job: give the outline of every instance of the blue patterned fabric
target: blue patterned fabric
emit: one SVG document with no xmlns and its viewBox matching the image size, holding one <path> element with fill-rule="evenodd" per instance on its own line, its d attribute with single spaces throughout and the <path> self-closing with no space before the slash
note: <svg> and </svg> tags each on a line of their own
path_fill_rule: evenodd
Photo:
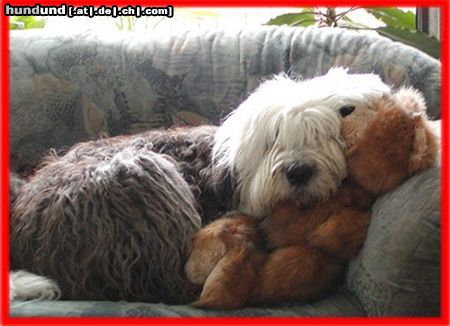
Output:
<svg viewBox="0 0 450 326">
<path fill-rule="evenodd" d="M 110 36 L 87 33 L 73 35 L 48 33 L 40 31 L 11 31 L 11 163 L 14 170 L 24 172 L 35 167 L 43 153 L 50 148 L 60 148 L 104 134 L 111 136 L 180 124 L 218 123 L 222 117 L 235 107 L 264 79 L 281 72 L 306 78 L 325 73 L 332 66 L 347 66 L 352 71 L 377 73 L 389 84 L 396 86 L 404 85 L 413 86 L 423 92 L 432 117 L 438 118 L 440 110 L 440 62 L 414 49 L 375 35 L 333 28 L 312 28 L 263 27 L 256 29 L 237 32 L 222 31 L 198 33 L 186 32 L 174 35 L 132 34 L 120 33 Z"/>
<path fill-rule="evenodd" d="M 400 187 L 380 198 L 372 208 L 372 219 L 365 244 L 357 259 L 351 262 L 347 278 L 347 284 L 350 290 L 358 296 L 369 316 L 396 316 L 400 315 L 419 316 L 440 316 L 440 237 L 441 216 L 440 207 L 440 167 L 436 167 L 411 178 Z"/>
<path fill-rule="evenodd" d="M 268 307 L 246 308 L 227 311 L 219 311 L 198 309 L 185 305 L 173 305 L 141 303 L 115 302 L 83 301 L 66 301 L 54 302 L 50 301 L 34 302 L 16 302 L 12 304 L 12 316 L 106 316 L 129 317 L 174 317 L 183 316 L 196 317 L 219 316 L 248 317 L 246 316 L 265 317 L 293 317 L 297 316 L 302 317 L 324 316 L 333 317 L 344 316 L 361 317 L 366 315 L 360 303 L 353 295 L 346 291 L 341 291 L 326 298 L 310 304 L 286 304 L 275 307 Z"/>
</svg>

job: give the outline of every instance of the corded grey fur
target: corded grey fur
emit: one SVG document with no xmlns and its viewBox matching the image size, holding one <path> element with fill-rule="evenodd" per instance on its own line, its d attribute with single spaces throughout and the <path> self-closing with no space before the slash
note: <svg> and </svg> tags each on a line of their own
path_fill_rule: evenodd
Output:
<svg viewBox="0 0 450 326">
<path fill-rule="evenodd" d="M 183 171 L 183 162 L 176 163 L 171 157 L 153 151 L 159 142 L 170 143 L 170 137 L 158 132 L 151 132 L 145 134 L 107 139 L 78 144 L 61 157 L 54 155 L 47 157 L 42 167 L 22 188 L 12 206 L 11 227 L 11 254 L 13 270 L 22 269 L 51 278 L 58 283 L 64 299 L 118 300 L 177 303 L 192 301 L 190 287 L 183 274 L 183 266 L 189 251 L 192 236 L 201 227 L 201 219 L 196 207 L 197 202 L 191 190 L 199 186 L 193 184 L 189 185 L 177 169 L 188 176 L 188 171 Z M 212 129 L 202 135 L 211 134 Z M 170 151 L 159 148 L 159 152 Z M 189 148 L 193 143 L 188 141 Z"/>
<path fill-rule="evenodd" d="M 10 187 L 10 204 L 12 204 L 17 198 L 21 188 L 22 188 L 25 183 L 25 180 L 24 180 L 14 173 L 10 173 L 10 183 L 9 181 Z"/>
</svg>

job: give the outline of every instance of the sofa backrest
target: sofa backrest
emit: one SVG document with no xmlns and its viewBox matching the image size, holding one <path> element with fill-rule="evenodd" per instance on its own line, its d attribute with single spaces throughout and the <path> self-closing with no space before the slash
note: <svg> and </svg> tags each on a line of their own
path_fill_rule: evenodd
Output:
<svg viewBox="0 0 450 326">
<path fill-rule="evenodd" d="M 281 72 L 298 77 L 307 78 L 323 74 L 332 66 L 345 66 L 355 72 L 373 72 L 379 74 L 384 81 L 394 87 L 405 85 L 415 87 L 423 93 L 428 105 L 429 115 L 434 118 L 440 118 L 440 62 L 417 50 L 376 35 L 334 28 L 261 27 L 256 29 L 238 31 L 186 32 L 181 34 L 163 35 L 117 33 L 111 36 L 89 33 L 70 35 L 40 31 L 11 31 L 11 108 L 11 164 L 14 171 L 24 173 L 34 168 L 44 154 L 51 148 L 61 149 L 80 141 L 96 138 L 103 134 L 110 136 L 181 124 L 192 125 L 206 123 L 216 124 L 245 98 L 261 81 Z"/>
</svg>

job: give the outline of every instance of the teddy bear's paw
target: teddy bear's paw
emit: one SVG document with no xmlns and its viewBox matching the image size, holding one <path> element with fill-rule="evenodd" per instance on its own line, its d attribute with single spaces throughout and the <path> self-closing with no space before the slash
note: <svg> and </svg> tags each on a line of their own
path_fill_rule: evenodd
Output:
<svg viewBox="0 0 450 326">
<path fill-rule="evenodd" d="M 236 245 L 241 242 L 245 241 L 245 234 L 241 233 L 237 225 L 222 225 L 217 231 L 217 237 L 228 247 Z"/>
<path fill-rule="evenodd" d="M 330 225 L 329 224 L 323 225 L 316 230 L 311 234 L 307 236 L 307 242 L 313 247 L 324 250 L 335 246 L 335 243 L 339 241 L 333 233 L 328 231 L 333 228 L 328 226 Z"/>
<path fill-rule="evenodd" d="M 241 225 L 225 224 L 220 227 L 217 231 L 217 236 L 226 246 L 227 250 L 240 248 L 245 247 L 253 247 L 253 243 L 252 239 L 255 235 L 255 231 L 247 227 Z"/>
<path fill-rule="evenodd" d="M 240 299 L 232 300 L 230 299 L 228 300 L 224 298 L 220 297 L 211 297 L 205 298 L 201 297 L 201 298 L 191 304 L 193 307 L 201 309 L 222 310 L 227 310 L 240 308 L 244 305 L 243 304 Z"/>
</svg>

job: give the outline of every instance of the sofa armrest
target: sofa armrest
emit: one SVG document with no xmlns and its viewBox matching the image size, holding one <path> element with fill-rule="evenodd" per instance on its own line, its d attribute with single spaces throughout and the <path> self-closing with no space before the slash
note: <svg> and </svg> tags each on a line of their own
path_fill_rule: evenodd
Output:
<svg viewBox="0 0 450 326">
<path fill-rule="evenodd" d="M 440 316 L 440 227 L 441 223 L 440 202 L 440 167 L 436 166 L 411 178 L 395 190 L 379 198 L 372 209 L 372 220 L 368 232 L 366 241 L 358 257 L 350 263 L 346 282 L 347 286 L 360 300 L 369 316 Z"/>
</svg>

